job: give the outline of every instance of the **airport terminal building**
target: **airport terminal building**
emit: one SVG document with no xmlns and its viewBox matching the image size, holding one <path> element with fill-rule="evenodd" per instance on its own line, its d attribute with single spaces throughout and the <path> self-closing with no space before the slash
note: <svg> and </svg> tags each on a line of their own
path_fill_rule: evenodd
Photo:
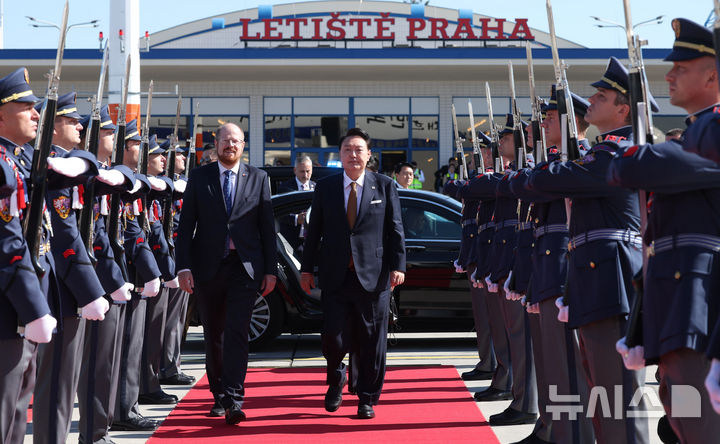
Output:
<svg viewBox="0 0 720 444">
<path fill-rule="evenodd" d="M 172 131 L 176 105 L 176 84 L 183 98 L 180 140 L 191 137 L 196 108 L 204 145 L 212 142 L 214 129 L 222 122 L 235 121 L 246 131 L 248 161 L 253 165 L 289 165 L 298 155 L 308 155 L 323 166 L 337 157 L 337 137 L 352 126 L 367 129 L 374 141 L 373 149 L 385 171 L 399 161 L 415 160 L 429 176 L 454 153 L 451 105 L 455 104 L 462 133 L 468 133 L 468 101 L 472 102 L 478 129 L 488 130 L 485 82 L 490 84 L 496 123 L 503 123 L 511 104 L 507 62 L 513 62 L 519 106 L 524 115 L 530 114 L 525 44 L 532 46 L 538 95 L 547 96 L 554 78 L 549 35 L 523 17 L 488 17 L 479 12 L 383 1 L 317 1 L 258 7 L 196 20 L 141 38 L 141 89 L 145 91 L 151 78 L 155 86 L 151 126 L 161 139 Z M 595 92 L 590 84 L 600 78 L 610 55 L 626 61 L 626 49 L 589 49 L 559 37 L 560 55 L 567 63 L 571 90 L 586 97 Z M 80 111 L 89 112 L 88 98 L 96 88 L 102 53 L 95 49 L 66 49 L 60 92 L 77 91 Z M 662 60 L 670 49 L 649 49 L 644 52 L 650 86 L 661 108 L 654 124 L 662 130 L 683 126 L 684 111 L 669 104 L 664 76 L 670 65 Z M 44 94 L 44 75 L 54 62 L 55 50 L 0 50 L 0 62 L 6 72 L 17 66 L 27 66 L 37 95 Z"/>
</svg>

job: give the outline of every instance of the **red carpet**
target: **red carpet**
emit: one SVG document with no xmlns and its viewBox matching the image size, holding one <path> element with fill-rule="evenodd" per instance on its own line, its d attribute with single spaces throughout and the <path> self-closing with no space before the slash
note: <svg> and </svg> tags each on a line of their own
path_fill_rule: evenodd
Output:
<svg viewBox="0 0 720 444">
<path fill-rule="evenodd" d="M 323 409 L 325 368 L 248 369 L 246 394 L 248 398 L 242 407 L 249 418 L 235 427 L 226 425 L 223 418 L 212 418 L 207 415 L 213 401 L 204 377 L 181 401 L 151 438 L 149 443 L 157 443 L 171 440 L 228 442 L 257 443 L 409 443 L 499 443 L 458 374 L 454 367 L 434 366 L 430 367 L 388 367 L 380 404 L 375 407 L 376 418 L 369 420 L 356 419 L 357 397 L 344 392 L 343 404 L 337 412 L 329 413 Z"/>
</svg>

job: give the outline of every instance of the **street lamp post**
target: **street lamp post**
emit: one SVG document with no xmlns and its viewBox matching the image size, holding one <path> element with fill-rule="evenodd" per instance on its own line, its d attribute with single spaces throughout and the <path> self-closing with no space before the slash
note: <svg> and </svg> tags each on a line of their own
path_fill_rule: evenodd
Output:
<svg viewBox="0 0 720 444">
<path fill-rule="evenodd" d="M 596 27 L 603 28 L 609 28 L 616 27 L 620 28 L 624 30 L 626 29 L 625 25 L 620 24 L 609 20 L 594 16 L 589 16 L 593 19 L 604 24 L 595 24 Z M 661 15 L 654 18 L 643 21 L 632 26 L 633 30 L 647 24 L 661 24 L 666 16 Z"/>
<path fill-rule="evenodd" d="M 26 16 L 27 19 L 31 22 L 30 25 L 35 28 L 53 27 L 59 30 L 61 28 L 57 24 L 47 21 L 35 18 L 36 17 Z M 95 28 L 99 26 L 98 24 L 99 20 L 97 19 L 91 21 L 72 24 L 68 26 L 67 31 L 75 27 L 90 27 Z"/>
</svg>

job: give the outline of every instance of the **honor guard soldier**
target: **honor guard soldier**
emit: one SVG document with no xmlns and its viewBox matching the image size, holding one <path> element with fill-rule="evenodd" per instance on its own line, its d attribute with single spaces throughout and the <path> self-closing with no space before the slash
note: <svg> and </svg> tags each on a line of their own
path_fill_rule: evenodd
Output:
<svg viewBox="0 0 720 444">
<path fill-rule="evenodd" d="M 581 394 L 580 400 L 587 401 L 588 392 L 584 377 L 575 333 L 563 322 L 559 321 L 555 300 L 564 293 L 567 274 L 567 248 L 569 239 L 565 201 L 527 190 L 527 181 L 532 169 L 522 169 L 510 183 L 511 190 L 519 199 L 532 203 L 530 218 L 534 226 L 531 241 L 532 273 L 526 298 L 527 303 L 537 315 L 530 318 L 541 414 L 543 409 L 548 412 L 557 411 L 557 407 L 548 407 L 541 402 L 544 396 L 549 401 L 548 387 L 555 387 L 554 392 L 563 396 Z M 585 415 L 580 415 L 573 419 L 568 408 L 569 404 L 563 400 L 561 414 L 552 419 L 552 441 L 561 444 L 593 442 L 594 438 L 591 423 Z M 542 123 L 546 137 L 548 162 L 556 162 L 560 157 L 558 148 L 561 144 L 561 127 L 557 109 L 556 89 L 553 85 L 549 102 L 545 109 L 546 115 Z M 589 102 L 572 93 L 580 150 L 590 148 L 584 135 L 589 125 L 584 119 Z M 544 168 L 548 164 L 542 163 L 534 168 Z M 513 273 L 518 281 L 517 272 L 514 268 Z"/>
<path fill-rule="evenodd" d="M 88 321 L 86 325 L 82 366 L 78 388 L 79 422 L 79 443 L 103 443 L 110 442 L 108 434 L 116 397 L 120 367 L 120 358 L 124 323 L 125 305 L 130 299 L 130 292 L 134 287 L 131 283 L 125 282 L 122 272 L 115 259 L 106 228 L 106 219 L 109 213 L 109 205 L 111 194 L 126 192 L 134 187 L 135 179 L 131 170 L 123 165 L 117 165 L 111 169 L 109 166 L 114 144 L 114 132 L 116 128 L 109 115 L 108 106 L 101 108 L 97 153 L 99 173 L 94 189 L 92 233 L 93 254 L 96 261 L 95 271 L 106 293 L 106 298 L 111 305 L 103 321 Z M 84 137 L 89 137 L 87 130 L 90 123 L 90 114 L 81 120 L 83 127 L 81 134 L 83 140 L 79 146 L 84 146 Z"/>
<path fill-rule="evenodd" d="M 475 289 L 479 291 L 479 302 L 483 304 L 487 313 L 487 329 L 491 338 L 496 364 L 491 380 L 490 386 L 482 392 L 477 392 L 474 396 L 476 401 L 491 401 L 512 399 L 511 387 L 512 383 L 512 377 L 510 371 L 510 358 L 509 345 L 502 317 L 501 300 L 493 294 L 488 294 L 485 279 L 490 273 L 490 263 L 491 259 L 489 254 L 491 243 L 495 230 L 495 224 L 492 218 L 495 206 L 495 196 L 490 194 L 483 195 L 477 191 L 487 187 L 484 181 L 497 181 L 499 175 L 495 175 L 491 169 L 484 174 L 478 174 L 470 180 L 467 189 L 463 191 L 463 198 L 480 201 L 477 213 L 477 234 L 475 238 L 476 243 L 472 260 L 475 264 L 475 269 L 468 273 Z M 492 165 L 492 158 L 490 150 L 483 150 L 482 154 L 486 156 L 485 165 Z M 473 305 L 476 299 L 473 294 Z"/>
<path fill-rule="evenodd" d="M 59 96 L 53 130 L 52 147 L 47 166 L 67 177 L 76 177 L 78 184 L 62 186 L 54 183 L 48 175 L 48 190 L 44 199 L 50 215 L 52 257 L 54 261 L 53 275 L 48 285 L 57 285 L 58 297 L 56 311 L 62 318 L 57 333 L 51 342 L 40 347 L 38 365 L 38 382 L 34 393 L 33 408 L 33 441 L 37 443 L 65 442 L 69 432 L 73 407 L 81 368 L 85 324 L 84 319 L 102 320 L 110 305 L 103 297 L 105 292 L 95 272 L 79 233 L 75 210 L 83 209 L 78 186 L 98 174 L 95 156 L 83 151 L 72 150 L 80 141 L 80 126 L 75 100 L 75 92 Z"/>
<path fill-rule="evenodd" d="M 666 75 L 671 103 L 688 111 L 686 138 L 684 142 L 671 141 L 654 145 L 632 146 L 620 157 L 613 160 L 608 178 L 612 183 L 625 187 L 643 189 L 650 193 L 648 201 L 648 225 L 644 240 L 649 251 L 642 306 L 642 345 L 628 349 L 622 341 L 617 345 L 628 367 L 640 369 L 647 363 L 658 363 L 660 379 L 660 397 L 673 430 L 682 443 L 700 443 L 720 434 L 720 420 L 711 412 L 712 404 L 702 384 L 711 364 L 706 355 L 713 327 L 718 319 L 720 284 L 720 167 L 716 162 L 697 155 L 704 147 L 716 147 L 719 140 L 712 138 L 713 114 L 720 104 L 720 95 L 712 31 L 685 19 L 675 19 L 671 23 L 676 36 L 672 52 L 664 59 L 674 64 Z M 686 393 L 689 387 L 694 387 L 693 403 L 684 406 L 697 414 L 690 415 L 678 408 L 677 398 L 681 390 Z"/>
<path fill-rule="evenodd" d="M 564 304 L 568 306 L 568 326 L 577 329 L 581 355 L 585 365 L 585 375 L 591 390 L 599 391 L 611 406 L 622 405 L 629 411 L 633 395 L 644 382 L 644 371 L 628 371 L 615 351 L 615 342 L 625 334 L 626 320 L 633 297 L 632 277 L 641 269 L 642 261 L 639 229 L 640 221 L 637 193 L 609 186 L 604 179 L 611 161 L 628 143 L 632 136 L 627 70 L 612 57 L 601 80 L 593 84 L 598 91 L 590 98 L 585 120 L 599 128 L 603 142 L 596 145 L 583 157 L 574 161 L 554 162 L 533 171 L 527 181 L 531 190 L 559 198 L 570 198 L 572 211 L 569 228 L 568 280 Z M 648 434 L 647 419 L 628 414 L 619 420 L 598 407 L 585 413 L 592 416 L 596 440 L 600 443 L 646 443 Z M 616 399 L 617 387 L 623 387 L 621 399 Z M 640 401 L 636 408 L 644 409 L 644 402 Z"/>
<path fill-rule="evenodd" d="M 163 343 L 163 350 L 160 371 L 160 383 L 164 385 L 188 385 L 195 382 L 195 378 L 186 374 L 181 371 L 181 347 L 188 308 L 189 294 L 178 287 L 169 289 L 167 310 Z M 182 209 L 183 196 L 187 181 L 186 162 L 187 148 L 176 147 L 173 203 L 173 239 L 177 238 L 177 230 Z"/>
<path fill-rule="evenodd" d="M 510 359 L 512 371 L 512 402 L 506 410 L 490 417 L 490 425 L 531 424 L 537 420 L 537 392 L 527 314 L 521 304 L 506 299 L 505 291 L 503 287 L 510 274 L 517 237 L 516 229 L 518 221 L 517 209 L 518 202 L 501 183 L 512 178 L 514 171 L 509 171 L 505 174 L 494 176 L 484 175 L 477 185 L 478 198 L 483 201 L 495 197 L 495 206 L 493 216 L 495 228 L 490 251 L 490 273 L 486 280 L 489 298 L 500 298 L 501 313 L 489 313 L 491 318 L 495 316 L 503 319 L 510 347 Z M 504 167 L 511 170 L 515 168 L 515 146 L 513 136 L 513 115 L 508 113 L 505 127 L 500 133 L 499 153 L 505 163 Z M 494 391 L 476 393 L 475 399 L 479 401 L 487 400 L 486 393 L 491 400 L 496 398 Z"/>
<path fill-rule="evenodd" d="M 145 298 L 157 296 L 160 288 L 160 271 L 147 241 L 147 233 L 140 227 L 139 218 L 141 211 L 141 194 L 149 192 L 151 185 L 145 176 L 135 172 L 136 184 L 132 192 L 123 195 L 122 221 L 125 255 L 128 267 L 129 280 L 142 288 L 141 293 L 133 292 L 131 301 L 127 305 L 122 351 L 120 380 L 117 395 L 116 406 L 111 430 L 122 430 L 147 431 L 155 429 L 159 423 L 142 416 L 139 411 L 138 402 L 140 387 L 141 353 L 145 328 L 146 304 Z M 137 120 L 132 120 L 126 125 L 125 149 L 122 163 L 133 171 L 137 170 L 141 139 L 137 126 Z"/>
<path fill-rule="evenodd" d="M 35 138 L 39 116 L 33 105 L 39 100 L 33 93 L 28 82 L 28 74 L 26 68 L 20 68 L 0 80 L 0 352 L 4 355 L 0 365 L 0 441 L 13 444 L 21 444 L 25 438 L 28 406 L 35 385 L 37 344 L 49 342 L 56 324 L 31 262 L 28 247 L 23 236 L 20 215 L 26 204 L 26 183 L 16 164 L 16 158 L 12 153 L 22 145 Z"/>
<path fill-rule="evenodd" d="M 478 233 L 477 217 L 480 204 L 480 200 L 470 198 L 469 191 L 469 183 L 467 182 L 458 188 L 457 197 L 463 202 L 462 233 L 460 254 L 456 262 L 467 274 L 467 278 L 470 285 L 470 291 L 478 351 L 479 360 L 473 369 L 460 375 L 463 380 L 489 380 L 493 378 L 497 364 L 493 350 L 492 337 L 488 328 L 489 323 L 487 307 L 484 300 L 483 289 L 474 287 L 471 278 L 477 267 L 476 240 Z M 477 133 L 477 137 L 484 138 L 482 143 L 487 146 L 490 141 L 483 133 Z"/>
<path fill-rule="evenodd" d="M 147 300 L 144 338 L 143 342 L 141 368 L 141 388 L 139 398 L 139 404 L 175 404 L 178 397 L 165 393 L 161 388 L 159 378 L 169 292 L 170 288 L 178 288 L 174 262 L 163 227 L 163 218 L 172 216 L 163 214 L 165 200 L 172 199 L 173 187 L 172 179 L 164 176 L 166 160 L 164 156 L 166 149 L 162 146 L 158 145 L 156 135 L 149 137 L 147 173 L 153 189 L 148 196 L 146 214 L 149 225 L 148 241 L 165 284 L 156 297 Z M 169 140 L 163 145 L 169 148 Z"/>
</svg>

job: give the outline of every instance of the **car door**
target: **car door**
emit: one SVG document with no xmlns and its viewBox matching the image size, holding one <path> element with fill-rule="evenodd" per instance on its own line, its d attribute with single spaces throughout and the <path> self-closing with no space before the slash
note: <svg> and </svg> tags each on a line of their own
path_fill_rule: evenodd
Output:
<svg viewBox="0 0 720 444">
<path fill-rule="evenodd" d="M 465 275 L 456 273 L 453 264 L 459 253 L 461 232 L 460 213 L 440 203 L 406 195 L 401 197 L 401 204 L 406 246 L 407 270 L 405 282 L 402 286 L 395 289 L 395 293 L 401 320 L 416 319 L 429 322 L 455 320 L 459 318 L 472 319 L 472 314 L 468 283 Z"/>
</svg>

